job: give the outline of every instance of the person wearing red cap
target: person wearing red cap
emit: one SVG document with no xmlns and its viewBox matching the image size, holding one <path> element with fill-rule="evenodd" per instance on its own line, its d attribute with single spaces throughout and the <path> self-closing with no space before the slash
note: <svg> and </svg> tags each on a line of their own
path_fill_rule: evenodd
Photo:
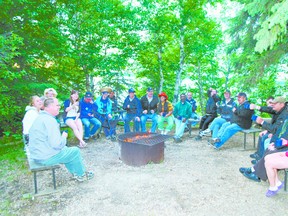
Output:
<svg viewBox="0 0 288 216">
<path fill-rule="evenodd" d="M 158 118 L 158 128 L 161 133 L 166 135 L 167 134 L 172 130 L 174 123 L 174 119 L 172 114 L 173 112 L 173 107 L 172 103 L 168 101 L 168 97 L 166 93 L 165 92 L 161 92 L 158 96 L 160 99 L 160 101 L 157 106 L 157 110 L 159 115 Z M 165 129 L 164 124 L 164 123 L 167 122 L 167 125 Z"/>
</svg>

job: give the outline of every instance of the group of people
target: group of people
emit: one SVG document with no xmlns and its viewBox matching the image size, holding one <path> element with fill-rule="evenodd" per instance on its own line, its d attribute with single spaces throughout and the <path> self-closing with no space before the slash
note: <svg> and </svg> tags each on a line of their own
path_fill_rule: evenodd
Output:
<svg viewBox="0 0 288 216">
<path fill-rule="evenodd" d="M 241 130 L 250 128 L 253 121 L 262 127 L 263 131 L 259 135 L 257 151 L 249 156 L 253 159 L 251 162 L 254 166 L 250 167 L 242 167 L 238 170 L 247 178 L 257 182 L 269 180 L 270 186 L 266 193 L 267 197 L 274 197 L 284 185 L 279 179 L 278 170 L 288 168 L 288 103 L 285 97 L 270 97 L 266 100 L 267 106 L 260 106 L 250 103 L 247 99 L 247 95 L 242 92 L 237 95 L 238 105 L 231 98 L 231 93 L 228 89 L 224 93 L 224 100 L 219 103 L 217 97 L 217 93 L 212 89 L 209 93 L 209 98 L 206 107 L 206 115 L 203 116 L 200 123 L 199 134 L 195 139 L 200 140 L 204 136 L 210 136 L 212 132 L 212 138 L 208 139 L 208 144 L 219 150 L 224 144 L 229 139 L 236 133 Z M 255 115 L 254 110 L 271 114 L 271 123 L 265 120 L 259 116 Z M 220 114 L 219 118 L 216 114 Z"/>
<path fill-rule="evenodd" d="M 56 118 L 59 114 L 60 106 L 57 96 L 57 93 L 52 87 L 44 91 L 44 97 L 32 96 L 29 106 L 26 107 L 26 113 L 23 119 L 23 135 L 27 157 L 31 160 L 33 160 L 37 163 L 44 165 L 64 164 L 69 172 L 72 174 L 74 179 L 80 182 L 94 178 L 94 173 L 86 170 L 81 155 L 80 149 L 77 147 L 66 147 L 68 134 L 66 131 L 60 132 L 59 124 Z M 75 121 L 75 125 L 81 125 L 77 123 L 78 119 L 78 116 L 74 117 L 73 113 L 77 113 L 77 109 L 76 96 L 71 96 L 71 105 L 67 111 L 67 119 Z M 77 138 L 80 138 L 80 144 L 81 142 L 81 133 L 80 135 L 76 133 Z M 77 129 L 79 134 L 82 132 Z"/>
<path fill-rule="evenodd" d="M 180 101 L 173 106 L 169 100 L 167 94 L 164 92 L 159 93 L 157 97 L 154 93 L 153 89 L 150 87 L 146 90 L 146 94 L 139 99 L 136 95 L 134 89 L 130 88 L 128 91 L 128 95 L 125 99 L 123 104 L 123 108 L 126 112 L 124 119 L 124 132 L 130 132 L 130 122 L 133 121 L 133 131 L 139 132 L 141 126 L 141 132 L 147 132 L 146 124 L 148 119 L 151 119 L 152 123 L 151 128 L 148 132 L 156 133 L 158 127 L 158 132 L 165 135 L 171 133 L 175 123 L 175 131 L 174 138 L 175 142 L 182 142 L 181 137 L 182 137 L 189 118 L 198 118 L 196 111 L 197 107 L 196 102 L 192 97 L 192 93 L 182 94 L 180 96 Z"/>
<path fill-rule="evenodd" d="M 246 93 L 242 92 L 238 93 L 237 98 L 238 104 L 234 101 L 229 90 L 225 90 L 222 101 L 215 89 L 209 89 L 205 115 L 201 118 L 198 135 L 195 139 L 200 140 L 205 136 L 213 134 L 207 143 L 218 150 L 236 133 L 241 130 L 250 128 L 253 121 L 261 126 L 264 130 L 259 135 L 257 151 L 251 155 L 253 167 L 242 167 L 238 170 L 247 178 L 259 182 L 269 180 L 270 187 L 266 193 L 266 197 L 273 197 L 283 186 L 283 182 L 279 181 L 278 170 L 288 168 L 288 107 L 287 100 L 283 97 L 268 97 L 266 106 L 259 106 L 248 101 Z M 86 171 L 79 148 L 75 147 L 66 147 L 68 132 L 60 132 L 59 124 L 56 117 L 59 113 L 60 107 L 56 92 L 53 88 L 45 89 L 44 97 L 32 96 L 30 103 L 26 108 L 26 113 L 23 119 L 23 139 L 30 158 L 41 164 L 48 165 L 63 163 L 76 180 L 81 181 L 93 178 L 93 172 Z M 152 88 L 148 87 L 145 95 L 138 99 L 133 88 L 128 89 L 128 95 L 125 99 L 122 107 L 126 112 L 124 116 L 124 132 L 130 132 L 130 121 L 134 122 L 134 131 L 147 131 L 146 124 L 149 118 L 152 122 L 150 132 L 155 133 L 167 134 L 171 132 L 175 123 L 174 142 L 181 142 L 181 138 L 190 118 L 198 118 L 196 111 L 197 107 L 196 102 L 192 97 L 192 93 L 181 94 L 179 102 L 174 105 L 169 101 L 166 93 L 162 92 L 155 96 Z M 73 131 L 79 142 L 78 147 L 83 147 L 87 145 L 86 141 L 91 138 L 97 138 L 97 133 L 102 126 L 107 139 L 115 139 L 118 118 L 115 114 L 119 108 L 112 88 L 106 87 L 100 90 L 101 94 L 94 102 L 92 93 L 86 92 L 84 97 L 80 100 L 78 91 L 71 90 L 70 98 L 64 101 L 64 121 Z M 266 121 L 254 113 L 255 110 L 271 114 L 271 122 Z"/>
</svg>

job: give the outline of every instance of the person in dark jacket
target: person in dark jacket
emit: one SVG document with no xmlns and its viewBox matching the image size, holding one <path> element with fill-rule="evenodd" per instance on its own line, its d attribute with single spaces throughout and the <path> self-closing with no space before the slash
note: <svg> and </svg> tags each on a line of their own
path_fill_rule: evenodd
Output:
<svg viewBox="0 0 288 216">
<path fill-rule="evenodd" d="M 247 102 L 247 96 L 245 93 L 241 92 L 237 95 L 238 104 L 239 103 L 238 107 L 235 107 L 231 110 L 233 111 L 233 115 L 231 121 L 223 124 L 217 135 L 217 138 L 210 140 L 210 144 L 214 145 L 214 149 L 218 149 L 224 145 L 233 135 L 240 131 L 244 129 L 248 129 L 252 126 L 252 122 L 251 118 L 254 113 L 254 110 L 249 110 L 245 108 L 245 105 L 249 104 L 248 100 Z"/>
<path fill-rule="evenodd" d="M 213 130 L 212 138 L 217 138 L 217 135 L 219 130 L 224 123 L 229 122 L 230 122 L 233 114 L 232 108 L 237 107 L 237 105 L 233 98 L 231 98 L 231 94 L 230 90 L 226 90 L 224 93 L 224 99 L 219 103 L 217 111 L 220 115 L 220 117 L 214 119 L 213 121 L 208 128 L 200 133 L 200 136 L 206 136 L 210 135 Z"/>
<path fill-rule="evenodd" d="M 217 91 L 214 89 L 210 88 L 208 91 L 208 97 L 209 97 L 206 104 L 206 113 L 201 119 L 199 127 L 199 135 L 195 137 L 195 140 L 200 140 L 202 139 L 201 132 L 206 130 L 211 122 L 217 117 L 217 102 L 221 101 L 220 97 L 217 95 Z"/>
<path fill-rule="evenodd" d="M 157 112 L 157 104 L 159 103 L 159 99 L 157 96 L 153 95 L 153 90 L 150 86 L 147 90 L 145 95 L 141 97 L 142 112 L 141 121 L 141 130 L 142 132 L 146 132 L 146 125 L 147 119 L 151 119 L 152 121 L 151 133 L 155 133 L 157 126 L 157 117 L 158 119 Z"/>
<path fill-rule="evenodd" d="M 252 167 L 251 168 L 247 168 L 243 167 L 239 168 L 240 173 L 241 173 L 247 178 L 254 181 L 259 182 L 262 180 L 265 181 L 268 179 L 267 172 L 265 166 L 265 161 L 268 155 L 280 152 L 284 152 L 288 151 L 288 145 L 283 143 L 283 139 L 287 140 L 288 138 L 288 116 L 285 121 L 283 123 L 282 127 L 278 128 L 277 132 L 273 135 L 274 139 L 272 140 L 271 138 L 271 142 L 269 146 L 265 152 L 263 157 Z M 280 140 L 280 146 L 276 148 L 277 145 L 274 145 L 279 142 Z M 278 184 L 278 188 L 281 189 L 279 187 L 282 185 Z"/>
<path fill-rule="evenodd" d="M 124 101 L 123 108 L 123 109 L 127 111 L 127 112 L 124 118 L 124 132 L 130 132 L 130 121 L 132 120 L 134 124 L 134 131 L 139 132 L 140 122 L 140 117 L 142 112 L 142 108 L 140 100 L 139 100 L 135 94 L 135 90 L 132 88 L 131 87 L 128 91 L 129 94 Z"/>
</svg>

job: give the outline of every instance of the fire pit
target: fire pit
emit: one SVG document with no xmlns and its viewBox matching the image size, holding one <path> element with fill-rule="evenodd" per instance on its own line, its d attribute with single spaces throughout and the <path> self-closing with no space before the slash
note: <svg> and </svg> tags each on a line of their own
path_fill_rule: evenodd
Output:
<svg viewBox="0 0 288 216">
<path fill-rule="evenodd" d="M 157 163 L 161 163 L 164 159 L 164 141 L 171 136 L 154 133 L 129 132 L 131 133 L 125 133 L 118 136 L 118 140 L 121 150 L 121 159 L 125 164 L 133 166 L 138 166 L 145 165 L 150 162 Z"/>
</svg>

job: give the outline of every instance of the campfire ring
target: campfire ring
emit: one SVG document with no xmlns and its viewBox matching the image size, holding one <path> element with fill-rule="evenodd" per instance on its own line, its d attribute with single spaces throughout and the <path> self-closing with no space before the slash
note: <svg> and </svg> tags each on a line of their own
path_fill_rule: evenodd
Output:
<svg viewBox="0 0 288 216">
<path fill-rule="evenodd" d="M 123 162 L 128 165 L 133 166 L 140 166 L 145 165 L 151 162 L 156 163 L 161 163 L 164 159 L 164 141 L 171 137 L 167 135 L 163 135 L 155 133 L 131 132 L 130 133 L 126 133 L 118 135 L 118 140 L 120 147 L 121 151 L 121 155 L 120 157 Z"/>
</svg>

